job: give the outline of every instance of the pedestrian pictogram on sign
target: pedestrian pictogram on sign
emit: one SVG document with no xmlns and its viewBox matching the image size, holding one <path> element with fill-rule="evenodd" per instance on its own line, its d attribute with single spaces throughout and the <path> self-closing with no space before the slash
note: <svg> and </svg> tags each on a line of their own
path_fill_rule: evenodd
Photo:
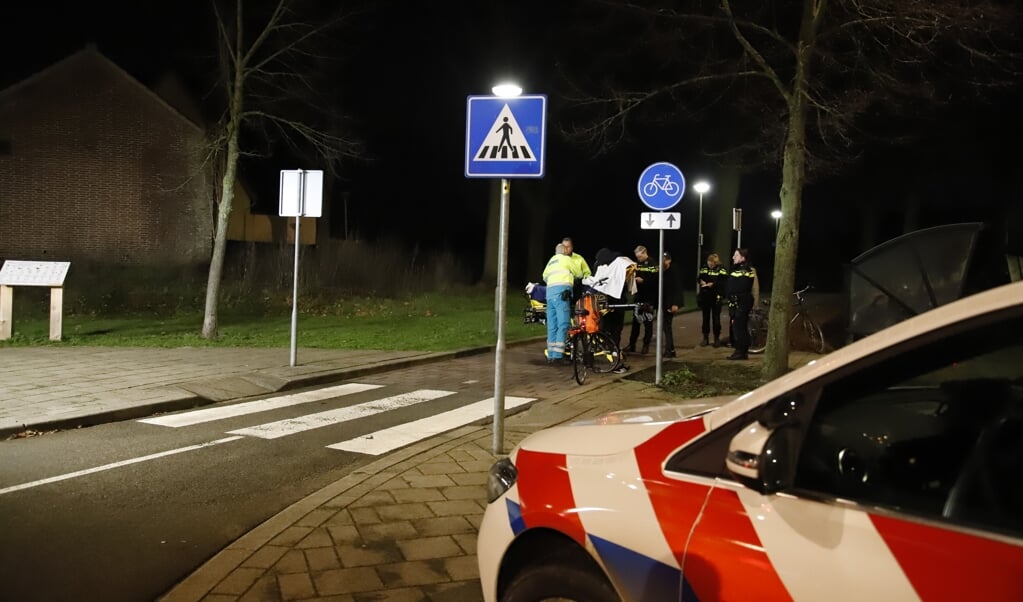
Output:
<svg viewBox="0 0 1023 602">
<path fill-rule="evenodd" d="M 544 176 L 544 158 L 546 127 L 546 95 L 534 95 L 509 98 L 492 96 L 469 96 L 467 102 L 465 177 L 514 178 L 536 178 Z"/>
<path fill-rule="evenodd" d="M 506 103 L 502 109 L 489 134 L 475 155 L 475 161 L 501 161 L 510 159 L 517 160 L 536 161 L 535 157 L 514 116 Z"/>
</svg>

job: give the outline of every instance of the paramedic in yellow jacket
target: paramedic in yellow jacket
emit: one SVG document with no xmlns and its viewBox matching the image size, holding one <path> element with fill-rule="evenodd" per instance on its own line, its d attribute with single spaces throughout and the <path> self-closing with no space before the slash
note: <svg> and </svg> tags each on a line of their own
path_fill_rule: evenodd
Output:
<svg viewBox="0 0 1023 602">
<path fill-rule="evenodd" d="M 547 288 L 546 297 L 547 352 L 548 364 L 565 364 L 566 340 L 571 317 L 570 302 L 572 287 L 576 279 L 582 280 L 583 275 L 578 266 L 566 252 L 566 247 L 562 244 L 558 244 L 554 254 L 548 262 L 543 272 L 543 278 Z"/>
</svg>

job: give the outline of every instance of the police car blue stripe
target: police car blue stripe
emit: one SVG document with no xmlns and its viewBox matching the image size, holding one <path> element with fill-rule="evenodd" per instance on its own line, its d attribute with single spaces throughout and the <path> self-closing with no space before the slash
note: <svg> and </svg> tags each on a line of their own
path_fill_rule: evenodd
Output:
<svg viewBox="0 0 1023 602">
<path fill-rule="evenodd" d="M 520 505 L 506 498 L 505 500 L 508 512 L 510 526 L 515 536 L 518 536 L 521 532 L 525 530 L 525 522 L 521 514 L 521 510 Z"/>
<path fill-rule="evenodd" d="M 609 541 L 590 534 L 589 537 L 602 561 L 609 571 L 612 581 L 625 591 L 624 598 L 630 600 L 676 600 L 680 599 L 681 570 Z M 687 596 L 686 600 L 696 600 Z"/>
</svg>

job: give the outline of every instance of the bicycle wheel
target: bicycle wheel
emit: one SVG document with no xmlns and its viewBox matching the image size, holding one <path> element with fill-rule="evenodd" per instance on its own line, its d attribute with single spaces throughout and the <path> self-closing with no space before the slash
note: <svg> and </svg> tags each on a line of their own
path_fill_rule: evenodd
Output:
<svg viewBox="0 0 1023 602">
<path fill-rule="evenodd" d="M 584 384 L 587 376 L 587 363 L 586 358 L 588 346 L 587 333 L 582 332 L 573 336 L 571 340 L 572 349 L 571 356 L 573 367 L 573 372 L 576 382 L 580 385 Z"/>
<path fill-rule="evenodd" d="M 598 332 L 590 334 L 589 341 L 589 346 L 592 353 L 592 362 L 589 367 L 595 373 L 608 373 L 619 367 L 622 363 L 622 353 L 618 345 L 612 340 L 610 336 L 602 332 Z"/>
<path fill-rule="evenodd" d="M 763 353 L 766 347 L 767 341 L 768 325 L 767 314 L 758 310 L 751 312 L 748 324 L 749 338 L 750 344 L 748 349 L 748 353 L 755 354 Z"/>
<path fill-rule="evenodd" d="M 808 315 L 804 313 L 802 322 L 805 335 L 812 351 L 823 354 L 825 345 L 822 331 L 819 325 Z"/>
</svg>

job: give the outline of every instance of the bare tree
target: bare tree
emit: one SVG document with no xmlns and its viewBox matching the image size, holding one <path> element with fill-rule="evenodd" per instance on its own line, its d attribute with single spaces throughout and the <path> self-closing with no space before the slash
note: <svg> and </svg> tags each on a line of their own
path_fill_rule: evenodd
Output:
<svg viewBox="0 0 1023 602">
<path fill-rule="evenodd" d="M 1019 62 L 1014 46 L 1021 19 L 1019 12 L 1006 2 L 958 0 L 727 0 L 642 3 L 608 0 L 595 3 L 618 10 L 599 16 L 614 33 L 601 37 L 609 48 L 599 75 L 573 81 L 577 118 L 567 124 L 567 133 L 601 151 L 628 137 L 637 123 L 664 123 L 684 117 L 715 126 L 715 137 L 723 146 L 702 150 L 745 166 L 780 165 L 779 197 L 782 213 L 776 246 L 772 294 L 777 300 L 789 299 L 794 287 L 804 186 L 813 178 L 833 172 L 854 159 L 864 143 L 882 137 L 893 142 L 911 140 L 920 115 L 937 105 L 1004 86 L 1017 79 Z M 763 374 L 773 379 L 788 369 L 790 303 L 772 303 Z M 624 77 L 607 78 L 608 65 L 620 64 Z M 632 47 L 613 42 L 616 35 Z"/>
<path fill-rule="evenodd" d="M 311 77 L 330 59 L 313 51 L 323 33 L 339 26 L 348 14 L 306 15 L 302 20 L 295 9 L 296 0 L 277 0 L 265 14 L 244 14 L 244 0 L 234 0 L 233 11 L 225 11 L 214 0 L 212 4 L 218 31 L 221 83 L 226 103 L 219 134 L 211 145 L 223 165 L 213 249 L 208 276 L 202 336 L 207 339 L 217 337 L 219 299 L 227 241 L 227 229 L 233 205 L 239 160 L 246 154 L 256 154 L 256 148 L 245 149 L 245 139 L 269 148 L 276 141 L 282 141 L 298 151 L 318 156 L 328 172 L 335 173 L 342 159 L 360 155 L 360 144 L 343 134 L 345 124 L 333 110 L 337 98 L 326 97 Z M 251 138 L 242 138 L 245 129 L 251 130 Z M 257 23 L 250 34 L 247 26 Z"/>
</svg>

